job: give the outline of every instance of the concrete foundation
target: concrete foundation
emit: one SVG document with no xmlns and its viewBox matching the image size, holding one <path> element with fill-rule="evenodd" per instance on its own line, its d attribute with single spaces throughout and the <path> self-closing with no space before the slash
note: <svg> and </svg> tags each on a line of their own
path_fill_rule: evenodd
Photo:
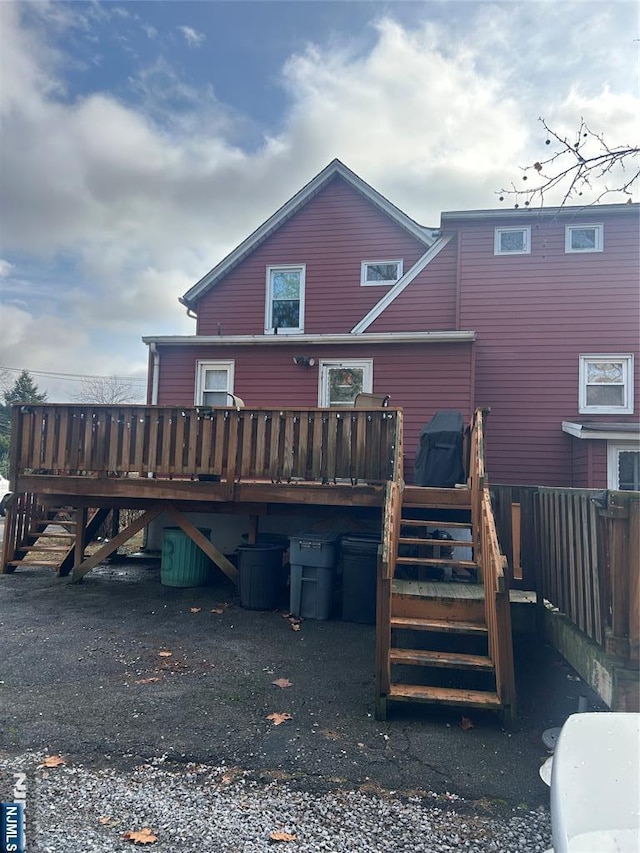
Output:
<svg viewBox="0 0 640 853">
<path fill-rule="evenodd" d="M 623 712 L 640 712 L 640 671 L 638 666 L 609 654 L 599 645 L 590 639 L 563 614 L 546 604 L 539 612 L 541 621 L 540 628 L 545 639 L 552 644 L 592 689 L 596 692 L 612 711 Z"/>
</svg>

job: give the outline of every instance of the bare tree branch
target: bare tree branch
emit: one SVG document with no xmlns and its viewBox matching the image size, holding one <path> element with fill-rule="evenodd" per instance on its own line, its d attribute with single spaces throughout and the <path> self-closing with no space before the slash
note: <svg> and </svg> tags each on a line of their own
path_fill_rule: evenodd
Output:
<svg viewBox="0 0 640 853">
<path fill-rule="evenodd" d="M 553 191 L 558 191 L 561 200 L 557 206 L 562 206 L 570 201 L 583 200 L 586 192 L 590 199 L 584 204 L 595 204 L 611 194 L 622 195 L 628 203 L 632 203 L 632 192 L 640 176 L 640 148 L 633 145 L 611 146 L 607 143 L 603 134 L 592 131 L 582 117 L 573 142 L 561 136 L 540 117 L 540 121 L 546 133 L 546 146 L 553 146 L 549 156 L 521 169 L 522 173 L 519 186 L 513 182 L 498 192 L 501 202 L 511 197 L 515 207 L 528 207 L 534 204 L 544 205 L 546 197 Z"/>
<path fill-rule="evenodd" d="M 78 392 L 70 396 L 77 402 L 115 405 L 125 403 L 138 403 L 144 399 L 144 391 L 141 387 L 115 376 L 103 377 L 87 377 L 81 380 L 81 386 Z"/>
</svg>

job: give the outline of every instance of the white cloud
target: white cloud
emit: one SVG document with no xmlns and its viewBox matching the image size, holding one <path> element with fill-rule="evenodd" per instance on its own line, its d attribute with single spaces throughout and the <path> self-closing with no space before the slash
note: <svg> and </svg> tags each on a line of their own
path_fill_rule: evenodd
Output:
<svg viewBox="0 0 640 853">
<path fill-rule="evenodd" d="M 200 47 L 206 41 L 206 36 L 202 33 L 187 25 L 182 25 L 177 28 L 182 34 L 188 46 L 194 48 Z"/>
<path fill-rule="evenodd" d="M 12 264 L 5 260 L 0 258 L 0 278 L 4 278 L 8 276 L 13 268 Z"/>
<path fill-rule="evenodd" d="M 424 9 L 446 15 L 409 28 L 388 17 L 377 21 L 372 47 L 310 45 L 283 61 L 282 82 L 290 99 L 286 113 L 256 151 L 238 144 L 251 121 L 218 100 L 211 85 L 195 89 L 162 55 L 132 78 L 132 100 L 128 103 L 105 91 L 74 99 L 65 94 L 65 58 L 53 48 L 43 29 L 26 26 L 20 19 L 21 4 L 0 4 L 3 47 L 0 70 L 4 83 L 0 93 L 0 192 L 2 208 L 12 212 L 2 225 L 3 257 L 19 253 L 46 266 L 61 258 L 70 262 L 67 277 L 20 276 L 1 311 L 13 329 L 0 351 L 0 364 L 36 367 L 52 363 L 71 372 L 127 373 L 127 364 L 145 360 L 140 335 L 194 331 L 176 299 L 336 155 L 419 222 L 437 226 L 441 210 L 495 206 L 495 192 L 537 155 L 545 140 L 536 125 L 538 114 L 569 130 L 583 114 L 595 129 L 605 128 L 612 142 L 637 138 L 638 100 L 625 72 L 625 22 L 597 5 L 564 3 L 464 4 L 430 5 Z M 202 43 L 204 35 L 183 25 L 182 36 L 194 47 Z M 46 3 L 43 10 L 62 28 L 67 14 Z M 7 283 L 15 271 L 0 263 L 0 274 Z M 96 5 L 92 20 L 97 27 L 102 7 Z M 43 310 L 41 292 L 49 294 Z"/>
</svg>

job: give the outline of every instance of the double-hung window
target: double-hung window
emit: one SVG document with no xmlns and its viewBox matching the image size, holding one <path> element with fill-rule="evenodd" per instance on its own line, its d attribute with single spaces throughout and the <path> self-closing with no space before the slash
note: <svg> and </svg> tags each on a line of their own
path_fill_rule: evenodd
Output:
<svg viewBox="0 0 640 853">
<path fill-rule="evenodd" d="M 589 225 L 567 225 L 565 228 L 565 253 L 582 253 L 603 252 L 603 224 L 591 224 Z"/>
<path fill-rule="evenodd" d="M 403 275 L 403 259 L 395 259 L 397 260 L 363 261 L 361 264 L 361 285 L 365 286 L 378 285 L 391 285 L 396 283 Z"/>
<path fill-rule="evenodd" d="M 508 227 L 496 228 L 494 234 L 494 255 L 530 254 L 531 248 L 531 230 L 529 226 L 523 227 Z"/>
<path fill-rule="evenodd" d="M 290 334 L 303 333 L 304 325 L 305 265 L 274 265 L 267 267 L 267 290 L 265 324 L 265 334 Z"/>
<path fill-rule="evenodd" d="M 221 406 L 225 407 L 232 404 L 232 398 L 234 378 L 234 361 L 198 361 L 196 367 L 196 385 L 195 404 L 199 406 L 214 407 Z"/>
<path fill-rule="evenodd" d="M 633 414 L 633 354 L 615 355 L 606 354 L 604 355 L 580 355 L 579 412 L 585 414 Z"/>
</svg>

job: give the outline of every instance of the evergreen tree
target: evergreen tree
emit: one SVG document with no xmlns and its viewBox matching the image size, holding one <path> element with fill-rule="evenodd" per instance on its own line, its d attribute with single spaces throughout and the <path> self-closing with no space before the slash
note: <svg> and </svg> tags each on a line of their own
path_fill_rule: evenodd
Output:
<svg viewBox="0 0 640 853">
<path fill-rule="evenodd" d="M 0 474 L 6 477 L 8 475 L 11 426 L 11 403 L 42 403 L 47 401 L 46 391 L 41 393 L 27 370 L 23 370 L 12 385 L 3 392 L 4 405 L 0 405 Z"/>
</svg>

